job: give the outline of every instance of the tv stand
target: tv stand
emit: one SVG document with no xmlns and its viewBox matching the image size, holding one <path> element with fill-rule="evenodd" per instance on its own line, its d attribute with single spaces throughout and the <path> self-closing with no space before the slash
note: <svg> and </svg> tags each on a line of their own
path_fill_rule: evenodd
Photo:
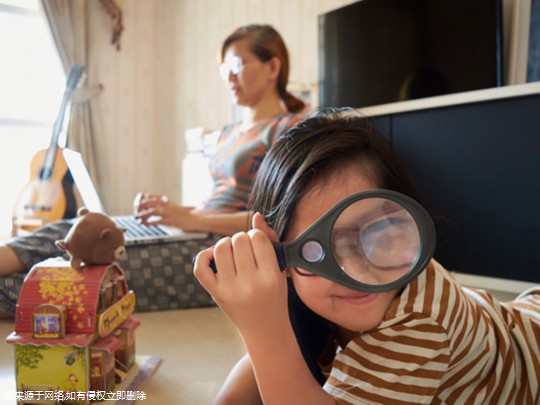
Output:
<svg viewBox="0 0 540 405">
<path fill-rule="evenodd" d="M 414 111 L 460 105 L 518 97 L 522 97 L 530 95 L 540 94 L 540 82 L 534 82 L 525 84 L 513 85 L 459 93 L 427 98 L 397 102 L 361 108 L 357 110 L 365 115 L 370 117 L 384 115 L 402 113 Z"/>
</svg>

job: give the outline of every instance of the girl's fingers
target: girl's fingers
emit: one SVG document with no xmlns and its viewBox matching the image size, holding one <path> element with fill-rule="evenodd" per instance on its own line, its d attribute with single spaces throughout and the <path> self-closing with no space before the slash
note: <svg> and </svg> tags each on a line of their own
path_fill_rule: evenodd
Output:
<svg viewBox="0 0 540 405">
<path fill-rule="evenodd" d="M 194 274 L 197 279 L 204 288 L 211 294 L 216 289 L 217 283 L 216 275 L 210 267 L 210 263 L 214 256 L 214 247 L 212 246 L 202 251 L 196 256 L 194 266 Z"/>
<path fill-rule="evenodd" d="M 267 235 L 271 242 L 275 242 L 273 243 L 279 242 L 279 238 L 275 231 L 267 224 L 262 215 L 258 212 L 256 212 L 253 216 L 252 221 L 252 225 L 253 229 L 258 229 L 262 231 Z"/>
<path fill-rule="evenodd" d="M 279 238 L 277 234 L 266 222 L 261 214 L 257 212 L 253 215 L 252 223 L 253 229 L 265 234 L 266 235 L 265 242 L 261 241 L 261 244 L 257 243 L 255 251 L 256 257 L 260 257 L 261 267 L 273 272 L 275 267 L 279 268 L 275 251 L 271 243 L 275 243 L 279 242 Z M 254 234 L 253 238 L 257 237 Z M 270 248 L 267 248 L 269 244 Z"/>
<path fill-rule="evenodd" d="M 232 244 L 231 237 L 226 237 L 219 240 L 216 244 L 214 248 L 214 256 L 215 266 L 217 270 L 216 276 L 217 280 L 221 280 L 225 281 L 229 279 L 234 278 L 236 274 L 236 268 L 233 255 L 233 248 Z"/>
<path fill-rule="evenodd" d="M 253 254 L 252 242 L 249 235 L 244 232 L 235 234 L 232 238 L 233 255 L 236 266 L 237 275 L 241 276 L 251 274 L 249 273 L 257 270 L 257 263 L 255 258 Z"/>
<path fill-rule="evenodd" d="M 256 265 L 259 271 L 267 271 L 272 272 L 279 271 L 279 267 L 276 255 L 276 253 L 271 241 L 266 233 L 258 229 L 253 229 L 248 232 L 251 242 L 252 250 L 256 261 Z"/>
<path fill-rule="evenodd" d="M 210 293 L 216 292 L 220 284 L 226 289 L 231 288 L 235 282 L 249 282 L 250 276 L 256 277 L 257 271 L 262 270 L 279 274 L 279 268 L 274 248 L 270 239 L 264 231 L 258 229 L 254 229 L 246 233 L 242 232 L 219 240 L 214 247 L 202 251 L 197 257 L 195 267 L 195 276 Z M 213 258 L 216 270 L 216 274 L 210 267 L 210 262 Z M 271 233 L 276 234 L 268 227 Z"/>
</svg>

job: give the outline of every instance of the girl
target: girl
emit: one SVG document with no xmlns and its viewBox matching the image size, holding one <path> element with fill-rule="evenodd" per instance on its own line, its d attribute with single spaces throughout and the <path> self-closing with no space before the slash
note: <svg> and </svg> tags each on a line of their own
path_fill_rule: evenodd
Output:
<svg viewBox="0 0 540 405">
<path fill-rule="evenodd" d="M 143 193 L 137 195 L 134 204 L 135 213 L 144 223 L 151 217 L 159 217 L 152 223 L 174 226 L 188 231 L 212 233 L 208 239 L 140 246 L 127 247 L 128 259 L 119 263 L 126 272 L 128 281 L 137 295 L 137 311 L 149 311 L 208 305 L 214 304 L 211 299 L 192 277 L 192 258 L 199 250 L 215 241 L 220 236 L 232 234 L 247 228 L 248 216 L 247 205 L 250 187 L 266 151 L 279 136 L 303 117 L 304 103 L 286 91 L 289 71 L 289 61 L 287 49 L 283 40 L 277 31 L 269 25 L 248 25 L 237 29 L 225 39 L 221 48 L 221 65 L 219 71 L 230 90 L 232 99 L 235 104 L 245 107 L 245 116 L 242 121 L 224 128 L 218 141 L 216 152 L 211 161 L 210 168 L 214 186 L 210 198 L 199 208 L 181 206 L 169 200 L 166 196 Z M 16 301 L 26 272 L 36 263 L 47 258 L 63 254 L 55 246 L 54 241 L 63 238 L 72 225 L 72 221 L 61 221 L 46 226 L 28 237 L 13 239 L 0 249 L 0 313 L 14 314 Z"/>
<path fill-rule="evenodd" d="M 332 403 L 539 403 L 540 355 L 540 289 L 529 290 L 510 303 L 501 303 L 485 292 L 462 288 L 440 264 L 433 259 L 419 276 L 402 289 L 380 293 L 364 293 L 352 290 L 299 268 L 290 268 L 280 273 L 271 241 L 292 241 L 337 202 L 356 192 L 377 188 L 389 189 L 414 197 L 413 188 L 385 138 L 369 127 L 362 118 L 327 113 L 310 118 L 291 130 L 272 147 L 263 164 L 253 189 L 253 229 L 221 240 L 212 248 L 202 251 L 197 258 L 195 275 L 237 327 L 248 352 L 232 370 L 217 399 L 217 403 L 317 404 Z M 208 265 L 213 258 L 218 270 L 215 274 Z M 291 280 L 291 290 L 287 292 L 287 277 Z"/>
</svg>

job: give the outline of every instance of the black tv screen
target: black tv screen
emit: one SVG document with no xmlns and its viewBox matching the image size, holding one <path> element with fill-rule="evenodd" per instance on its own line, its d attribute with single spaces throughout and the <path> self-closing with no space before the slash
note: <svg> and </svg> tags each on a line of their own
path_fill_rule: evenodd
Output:
<svg viewBox="0 0 540 405">
<path fill-rule="evenodd" d="M 494 87 L 502 85 L 502 6 L 500 0 L 363 0 L 319 16 L 319 106 L 354 107 L 363 107 L 420 98 Z"/>
</svg>

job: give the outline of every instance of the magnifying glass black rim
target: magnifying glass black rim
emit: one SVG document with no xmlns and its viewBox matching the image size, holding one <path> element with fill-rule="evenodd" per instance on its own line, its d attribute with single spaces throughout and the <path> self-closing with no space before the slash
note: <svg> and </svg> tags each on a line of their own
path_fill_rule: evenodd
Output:
<svg viewBox="0 0 540 405">
<path fill-rule="evenodd" d="M 431 259 L 435 250 L 436 232 L 432 219 L 425 209 L 415 200 L 403 194 L 391 190 L 377 189 L 372 189 L 356 193 L 342 200 L 335 205 L 324 215 L 293 241 L 281 244 L 282 258 L 286 267 L 298 267 L 303 268 L 315 274 L 355 290 L 371 293 L 376 293 L 394 290 L 404 286 L 417 276 L 427 265 Z M 375 285 L 362 283 L 349 276 L 336 261 L 332 249 L 332 230 L 337 219 L 345 209 L 355 202 L 374 198 L 386 199 L 401 205 L 413 218 L 418 226 L 420 245 L 419 252 L 411 269 L 400 278 L 387 284 Z M 308 241 L 314 241 L 318 243 L 324 248 L 330 248 L 330 252 L 325 250 L 323 257 L 319 261 L 311 262 L 305 260 L 302 254 L 302 248 Z"/>
</svg>

